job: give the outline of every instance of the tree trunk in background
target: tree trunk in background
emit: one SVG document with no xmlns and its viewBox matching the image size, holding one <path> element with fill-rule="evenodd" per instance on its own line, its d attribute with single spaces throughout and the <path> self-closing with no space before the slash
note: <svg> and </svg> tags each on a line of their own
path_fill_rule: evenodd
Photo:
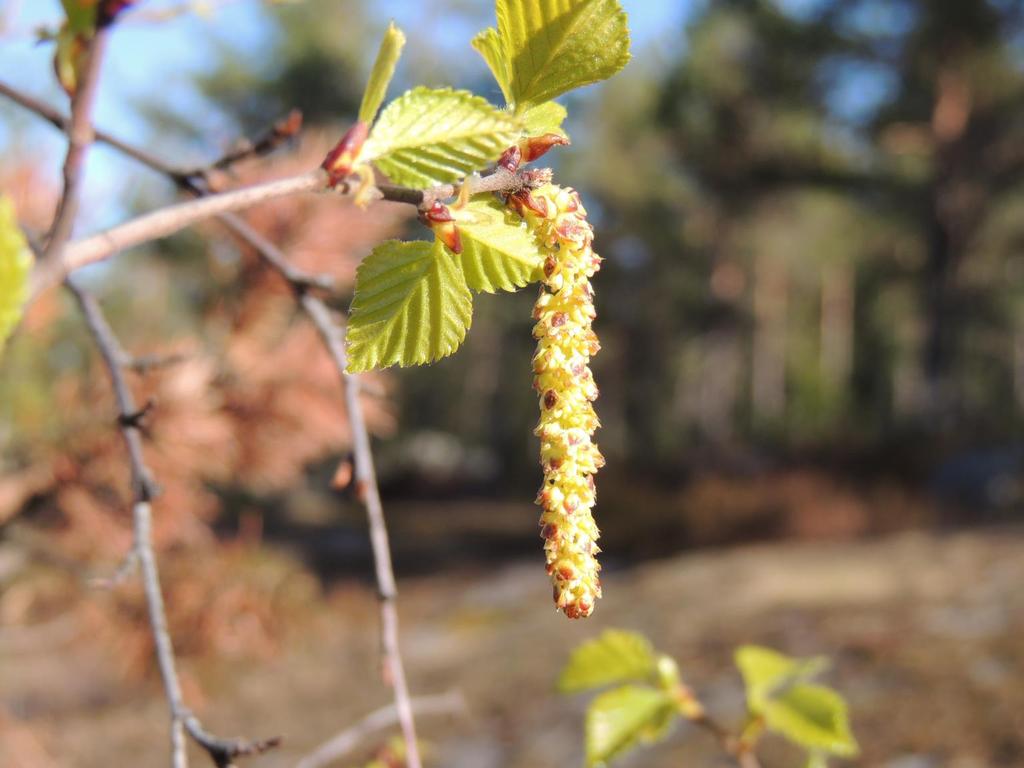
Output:
<svg viewBox="0 0 1024 768">
<path fill-rule="evenodd" d="M 822 270 L 821 283 L 820 347 L 820 369 L 823 381 L 832 389 L 839 392 L 844 396 L 849 387 L 853 358 L 854 330 L 854 289 L 852 268 L 846 264 L 826 265 Z"/>
<path fill-rule="evenodd" d="M 755 323 L 751 367 L 751 393 L 752 415 L 755 424 L 777 422 L 784 418 L 786 406 L 786 349 L 788 294 L 788 277 L 786 263 L 760 250 L 755 258 L 753 294 L 753 307 Z"/>
</svg>

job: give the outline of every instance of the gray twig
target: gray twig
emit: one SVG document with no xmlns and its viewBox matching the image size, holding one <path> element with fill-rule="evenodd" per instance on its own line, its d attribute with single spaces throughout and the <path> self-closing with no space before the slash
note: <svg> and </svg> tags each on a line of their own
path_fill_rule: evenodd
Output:
<svg viewBox="0 0 1024 768">
<path fill-rule="evenodd" d="M 374 711 L 366 716 L 361 721 L 337 734 L 304 757 L 296 764 L 295 768 L 320 768 L 333 764 L 349 754 L 371 735 L 389 728 L 398 723 L 400 715 L 394 703 Z M 441 694 L 414 698 L 411 702 L 413 712 L 417 717 L 457 714 L 465 713 L 466 705 L 463 696 L 457 690 Z"/>
<path fill-rule="evenodd" d="M 363 415 L 358 377 L 346 372 L 346 354 L 339 328 L 326 304 L 308 291 L 312 281 L 306 278 L 295 279 L 286 255 L 239 218 L 230 215 L 230 207 L 204 208 L 204 216 L 219 213 L 219 220 L 257 251 L 264 260 L 292 285 L 301 307 L 316 327 L 343 382 L 355 453 L 357 494 L 367 508 L 380 602 L 382 660 L 386 680 L 393 686 L 396 712 L 403 733 L 408 768 L 421 768 L 412 704 L 400 651 L 396 602 L 397 590 L 390 554 L 387 531 L 375 473 L 369 435 Z M 193 180 L 201 174 L 180 172 L 161 160 L 106 133 L 97 130 L 96 138 L 166 176 L 196 196 L 202 197 L 208 194 L 203 184 Z M 420 206 L 456 195 L 460 189 L 455 185 L 441 185 L 431 190 L 412 190 L 382 185 L 381 190 L 385 198 Z M 66 119 L 46 105 L 0 82 L 0 94 L 8 97 L 59 127 L 66 126 Z M 500 171 L 490 176 L 474 177 L 466 182 L 481 191 L 498 191 L 520 188 L 523 183 L 518 175 Z M 323 174 L 313 173 L 298 178 L 315 188 Z M 178 216 L 174 221 L 182 227 L 194 222 Z M 137 413 L 132 407 L 122 411 L 127 414 Z M 210 202 L 202 199 L 190 204 Z"/>
<path fill-rule="evenodd" d="M 166 613 L 151 533 L 151 501 L 159 492 L 144 459 L 140 415 L 147 410 L 138 408 L 126 378 L 122 347 L 94 297 L 69 277 L 65 281 L 80 307 L 89 330 L 101 354 L 114 391 L 118 410 L 117 422 L 128 449 L 134 500 L 132 509 L 134 534 L 133 547 L 125 562 L 138 564 L 142 578 L 157 661 L 171 718 L 171 751 L 173 768 L 187 768 L 185 731 L 209 754 L 217 768 L 227 768 L 235 757 L 263 752 L 279 743 L 277 738 L 257 741 L 219 738 L 205 731 L 198 720 L 185 705 L 177 672 L 174 651 L 167 624 Z"/>
</svg>

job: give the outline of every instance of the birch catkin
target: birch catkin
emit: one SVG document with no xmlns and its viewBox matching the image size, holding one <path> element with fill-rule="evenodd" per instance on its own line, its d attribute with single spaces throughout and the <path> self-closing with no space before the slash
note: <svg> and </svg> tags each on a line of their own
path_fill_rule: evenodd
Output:
<svg viewBox="0 0 1024 768">
<path fill-rule="evenodd" d="M 592 250 L 593 233 L 576 191 L 549 183 L 513 196 L 509 200 L 532 229 L 546 254 L 541 292 L 534 308 L 534 336 L 539 344 L 533 359 L 534 385 L 539 397 L 540 420 L 535 432 L 541 442 L 540 459 L 545 478 L 536 500 L 543 510 L 540 520 L 548 571 L 553 583 L 555 605 L 572 619 L 590 616 L 601 593 L 597 540 L 599 532 L 591 512 L 595 501 L 594 474 L 605 462 L 591 436 L 600 424 L 592 404 L 599 392 L 588 364 L 600 346 L 591 326 L 595 313 L 590 277 L 599 269 L 601 259 Z"/>
</svg>

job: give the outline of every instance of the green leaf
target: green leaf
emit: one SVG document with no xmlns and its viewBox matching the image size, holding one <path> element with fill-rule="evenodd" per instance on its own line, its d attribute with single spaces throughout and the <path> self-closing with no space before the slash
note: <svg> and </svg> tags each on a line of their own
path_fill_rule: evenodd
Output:
<svg viewBox="0 0 1024 768">
<path fill-rule="evenodd" d="M 572 89 L 606 79 L 622 69 L 630 59 L 627 17 L 617 0 L 496 0 L 497 32 L 503 50 L 510 79 L 511 100 L 519 111 L 531 105 L 540 104 Z"/>
<path fill-rule="evenodd" d="M 391 21 L 386 31 L 383 38 L 363 96 L 358 116 L 360 122 L 371 123 L 384 99 L 389 84 L 394 74 L 395 68 L 406 40 L 405 35 Z"/>
<path fill-rule="evenodd" d="M 463 250 L 460 257 L 467 284 L 474 290 L 492 293 L 500 290 L 512 291 L 540 279 L 544 256 L 535 238 L 522 219 L 492 197 L 471 200 L 463 209 L 452 208 L 452 213 L 458 224 Z"/>
<path fill-rule="evenodd" d="M 501 40 L 496 29 L 488 28 L 478 34 L 472 41 L 472 45 L 482 56 L 490 69 L 503 93 L 506 103 L 512 103 L 511 79 L 508 60 Z"/>
<path fill-rule="evenodd" d="M 849 726 L 846 702 L 838 693 L 827 687 L 815 684 L 797 683 L 766 703 L 763 712 L 764 721 L 767 728 L 784 736 L 799 745 L 812 750 L 823 750 L 836 755 L 851 756 L 857 754 L 858 748 Z"/>
<path fill-rule="evenodd" d="M 363 160 L 371 160 L 397 184 L 419 187 L 454 181 L 493 162 L 520 135 L 522 123 L 519 118 L 466 91 L 417 87 L 390 103 L 381 114 L 373 128 L 361 155 Z"/>
<path fill-rule="evenodd" d="M 657 670 L 657 658 L 650 644 L 644 636 L 637 633 L 611 629 L 605 631 L 597 638 L 580 645 L 572 654 L 558 681 L 558 689 L 566 694 L 621 682 L 652 680 Z"/>
<path fill-rule="evenodd" d="M 92 34 L 96 23 L 98 3 L 94 0 L 61 0 L 61 4 L 65 12 L 68 28 L 72 34 Z"/>
<path fill-rule="evenodd" d="M 567 111 L 565 107 L 555 101 L 549 101 L 528 108 L 522 115 L 527 136 L 537 136 L 549 133 L 554 133 L 564 136 L 568 136 L 561 126 L 567 116 Z"/>
<path fill-rule="evenodd" d="M 403 366 L 431 362 L 451 354 L 462 342 L 471 323 L 472 296 L 455 258 L 437 241 L 431 243 L 423 241 L 405 242 L 390 240 L 378 245 L 357 269 L 356 286 L 347 333 L 348 351 L 348 371 L 353 373 L 396 364 Z"/>
<path fill-rule="evenodd" d="M 0 352 L 6 340 L 21 319 L 23 307 L 28 297 L 28 288 L 32 257 L 25 240 L 17 223 L 12 200 L 6 195 L 0 195 Z"/>
<path fill-rule="evenodd" d="M 792 658 L 768 648 L 752 645 L 745 645 L 738 648 L 735 653 L 735 662 L 740 671 L 745 683 L 748 706 L 755 715 L 761 712 L 764 702 L 775 693 L 790 685 L 810 678 L 818 674 L 828 666 L 827 660 L 822 657 L 803 659 Z"/>
<path fill-rule="evenodd" d="M 599 766 L 639 744 L 652 743 L 665 737 L 676 720 L 676 712 L 672 697 L 667 693 L 653 688 L 628 685 L 604 693 L 595 698 L 588 708 L 585 725 L 586 762 L 588 766 Z"/>
</svg>

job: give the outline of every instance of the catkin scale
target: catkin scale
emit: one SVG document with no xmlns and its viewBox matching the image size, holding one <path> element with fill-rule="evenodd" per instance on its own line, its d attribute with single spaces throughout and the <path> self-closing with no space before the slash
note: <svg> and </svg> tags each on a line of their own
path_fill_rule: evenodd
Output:
<svg viewBox="0 0 1024 768">
<path fill-rule="evenodd" d="M 605 461 L 591 438 L 600 423 L 592 404 L 599 394 L 588 362 L 600 347 L 591 326 L 595 313 L 590 277 L 600 268 L 600 258 L 592 250 L 593 233 L 576 191 L 548 183 L 511 197 L 510 202 L 525 220 L 546 252 L 541 291 L 534 307 L 534 336 L 538 342 L 533 361 L 534 385 L 539 397 L 540 420 L 534 432 L 540 439 L 540 461 L 545 477 L 536 501 L 543 508 L 540 525 L 555 604 L 570 618 L 588 617 L 601 593 L 597 541 L 599 532 L 591 512 L 595 501 L 594 475 Z"/>
</svg>

